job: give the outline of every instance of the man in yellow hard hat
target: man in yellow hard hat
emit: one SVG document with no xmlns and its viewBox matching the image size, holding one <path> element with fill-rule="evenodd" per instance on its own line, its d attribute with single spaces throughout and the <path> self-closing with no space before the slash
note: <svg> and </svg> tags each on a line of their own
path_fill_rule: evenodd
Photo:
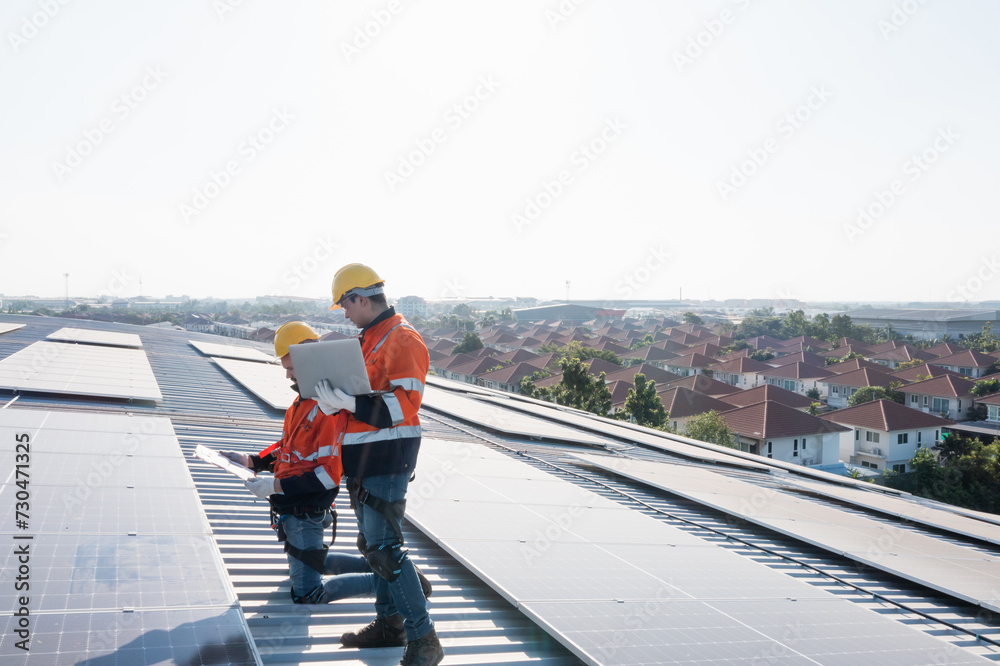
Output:
<svg viewBox="0 0 1000 666">
<path fill-rule="evenodd" d="M 373 595 L 375 578 L 364 558 L 340 553 L 329 554 L 323 539 L 325 529 L 336 523 L 332 506 L 339 489 L 342 471 L 340 451 L 336 440 L 343 424 L 338 427 L 337 418 L 322 410 L 316 400 L 303 400 L 299 395 L 286 411 L 282 439 L 258 454 L 248 454 L 236 451 L 220 451 L 223 456 L 256 472 L 272 471 L 274 476 L 260 476 L 246 482 L 247 487 L 255 496 L 270 501 L 273 525 L 285 546 L 291 581 L 291 595 L 294 603 L 309 604 L 327 603 L 340 598 Z M 274 341 L 275 353 L 290 380 L 296 380 L 289 347 L 318 340 L 318 334 L 304 322 L 288 322 L 277 330 Z M 341 574 L 323 581 L 323 574 Z"/>
<path fill-rule="evenodd" d="M 374 395 L 354 396 L 326 387 L 317 388 L 321 406 L 336 408 L 348 416 L 342 435 L 342 459 L 347 486 L 353 497 L 360 533 L 359 542 L 375 575 L 376 619 L 358 631 L 343 634 L 341 644 L 351 647 L 376 647 L 406 645 L 402 665 L 433 666 L 443 659 L 443 650 L 427 610 L 427 604 L 416 570 L 404 547 L 401 526 L 408 483 L 414 472 L 422 434 L 418 416 L 429 363 L 428 352 L 420 335 L 388 305 L 384 292 L 384 280 L 371 268 L 362 264 L 347 264 L 335 274 L 332 285 L 333 309 L 342 308 L 346 318 L 361 330 L 360 341 Z"/>
</svg>

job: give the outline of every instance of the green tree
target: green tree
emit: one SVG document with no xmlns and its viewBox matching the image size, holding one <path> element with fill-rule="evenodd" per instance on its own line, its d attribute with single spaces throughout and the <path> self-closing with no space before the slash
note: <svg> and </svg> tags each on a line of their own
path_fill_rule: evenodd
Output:
<svg viewBox="0 0 1000 666">
<path fill-rule="evenodd" d="M 452 309 L 452 314 L 462 317 L 471 317 L 475 315 L 476 311 L 473 307 L 466 303 L 461 303 L 456 305 Z"/>
<path fill-rule="evenodd" d="M 773 308 L 759 308 L 750 311 L 744 318 L 737 329 L 737 336 L 744 339 L 752 338 L 764 335 L 781 338 L 782 334 L 782 320 L 774 314 Z"/>
<path fill-rule="evenodd" d="M 823 340 L 830 340 L 837 339 L 831 337 L 831 321 L 828 313 L 820 313 L 814 317 L 808 326 L 806 334 L 812 337 Z"/>
<path fill-rule="evenodd" d="M 992 323 L 986 322 L 982 328 L 981 332 L 967 336 L 963 342 L 964 346 L 975 351 L 988 354 L 1000 349 L 1000 338 L 992 332 Z"/>
<path fill-rule="evenodd" d="M 809 322 L 802 310 L 796 310 L 787 314 L 781 324 L 782 337 L 788 339 L 806 335 L 808 331 Z"/>
<path fill-rule="evenodd" d="M 926 364 L 926 361 L 919 359 L 915 358 L 909 361 L 903 362 L 897 364 L 894 370 L 896 371 L 908 369 L 913 367 L 917 367 Z"/>
<path fill-rule="evenodd" d="M 563 372 L 559 382 L 550 393 L 551 401 L 564 405 L 601 415 L 605 415 L 611 410 L 612 402 L 612 395 L 606 383 L 604 371 L 596 379 L 590 375 L 588 367 L 578 358 L 572 357 L 560 359 L 559 364 Z M 546 400 L 544 396 L 536 396 Z"/>
<path fill-rule="evenodd" d="M 881 399 L 889 399 L 902 404 L 903 402 L 903 394 L 898 391 L 878 386 L 861 387 L 849 397 L 847 403 L 850 407 Z"/>
<path fill-rule="evenodd" d="M 977 380 L 970 391 L 970 394 L 976 397 L 981 397 L 1000 392 L 1000 379 L 994 378 L 992 379 L 985 379 Z"/>
<path fill-rule="evenodd" d="M 634 378 L 634 388 L 629 390 L 625 403 L 624 408 L 619 414 L 622 420 L 630 420 L 639 425 L 655 428 L 662 428 L 667 422 L 667 414 L 660 398 L 656 392 L 655 382 L 647 380 L 643 373 L 637 373 Z"/>
<path fill-rule="evenodd" d="M 510 307 L 506 307 L 501 311 L 500 316 L 500 321 L 507 322 L 514 322 L 518 320 L 516 316 Z"/>
<path fill-rule="evenodd" d="M 633 350 L 638 349 L 652 345 L 654 343 L 653 334 L 646 334 L 642 340 L 633 342 L 629 348 Z"/>
<path fill-rule="evenodd" d="M 822 405 L 820 402 L 812 402 L 808 408 L 808 412 L 810 415 L 817 416 Z"/>
<path fill-rule="evenodd" d="M 813 400 L 820 400 L 820 392 L 818 388 L 814 387 L 807 390 L 805 396 Z"/>
<path fill-rule="evenodd" d="M 977 510 L 995 513 L 1000 512 L 1000 495 L 995 491 L 1000 483 L 1000 444 L 996 439 L 987 445 L 977 438 L 971 439 L 952 434 L 946 436 L 933 448 L 939 452 L 939 458 L 926 448 L 919 448 L 909 463 L 912 473 L 888 479 L 888 485 L 925 497 Z"/>
<path fill-rule="evenodd" d="M 837 314 L 831 319 L 829 328 L 831 338 L 836 340 L 845 337 L 853 337 L 855 333 L 854 326 L 850 316 L 843 314 Z"/>
<path fill-rule="evenodd" d="M 559 361 L 568 358 L 576 358 L 582 361 L 594 358 L 599 358 L 608 361 L 617 365 L 622 366 L 623 362 L 619 356 L 613 352 L 608 350 L 599 350 L 583 345 L 580 341 L 574 340 L 567 345 L 561 346 L 554 344 L 543 344 L 539 349 L 540 354 L 546 354 L 553 353 Z"/>
<path fill-rule="evenodd" d="M 451 354 L 465 353 L 484 348 L 485 345 L 475 332 L 466 332 L 463 337 L 463 338 L 452 350 Z"/>
<path fill-rule="evenodd" d="M 692 417 L 687 423 L 684 434 L 689 438 L 719 445 L 728 448 L 737 448 L 734 436 L 719 413 L 713 409 L 709 411 Z"/>
<path fill-rule="evenodd" d="M 688 324 L 703 325 L 704 323 L 703 318 L 693 312 L 688 311 L 683 314 L 683 321 Z"/>
<path fill-rule="evenodd" d="M 749 358 L 757 361 L 764 362 L 775 358 L 775 353 L 769 346 L 763 350 L 759 349 L 749 354 Z"/>
</svg>

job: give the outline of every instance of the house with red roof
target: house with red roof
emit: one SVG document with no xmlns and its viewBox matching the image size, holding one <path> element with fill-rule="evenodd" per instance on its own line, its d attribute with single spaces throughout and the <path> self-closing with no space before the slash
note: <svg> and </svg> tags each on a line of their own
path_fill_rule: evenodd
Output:
<svg viewBox="0 0 1000 666">
<path fill-rule="evenodd" d="M 963 376 L 975 379 L 989 374 L 994 363 L 998 362 L 998 358 L 988 354 L 966 349 L 961 352 L 933 359 L 933 364 L 942 366 Z"/>
<path fill-rule="evenodd" d="M 853 358 L 848 360 L 844 360 L 826 365 L 826 369 L 836 374 L 845 374 L 863 368 L 870 368 L 885 372 L 886 370 L 885 366 L 860 358 Z"/>
<path fill-rule="evenodd" d="M 766 361 L 767 364 L 776 367 L 797 362 L 801 362 L 821 367 L 826 367 L 826 358 L 812 352 L 804 351 L 799 351 L 790 354 L 782 355 Z"/>
<path fill-rule="evenodd" d="M 719 412 L 731 410 L 732 406 L 720 400 L 683 387 L 671 387 L 657 392 L 668 415 L 670 425 L 680 434 L 685 434 L 687 422 L 693 417 L 700 415 L 712 410 Z"/>
<path fill-rule="evenodd" d="M 970 394 L 975 382 L 960 376 L 946 374 L 941 376 L 912 383 L 898 389 L 904 394 L 904 404 L 927 413 L 937 414 L 955 421 L 962 421 L 971 419 L 970 411 L 973 407 L 974 397 Z"/>
<path fill-rule="evenodd" d="M 488 371 L 479 375 L 477 383 L 482 387 L 513 393 L 519 393 L 521 379 L 529 377 L 540 369 L 526 362 L 519 362 L 497 369 Z"/>
<path fill-rule="evenodd" d="M 938 365 L 926 363 L 925 364 L 891 372 L 891 375 L 901 380 L 908 382 L 914 382 L 941 376 L 948 374 L 959 377 L 963 376 L 958 373 Z"/>
<path fill-rule="evenodd" d="M 864 367 L 855 371 L 829 377 L 825 382 L 827 402 L 830 406 L 839 409 L 847 406 L 849 397 L 862 388 L 877 386 L 889 390 L 892 384 L 902 381 L 892 376 L 884 368 L 878 369 Z"/>
<path fill-rule="evenodd" d="M 801 411 L 807 411 L 814 401 L 807 397 L 787 390 L 781 387 L 769 384 L 765 384 L 757 387 L 735 392 L 729 395 L 719 396 L 720 400 L 736 407 L 742 407 L 769 400 L 777 402 Z"/>
<path fill-rule="evenodd" d="M 672 387 L 683 387 L 714 397 L 718 397 L 735 393 L 740 392 L 741 389 L 719 381 L 704 374 L 697 374 L 681 378 L 667 383 L 666 385 Z"/>
<path fill-rule="evenodd" d="M 910 344 L 903 344 L 891 349 L 876 353 L 870 352 L 866 357 L 867 360 L 895 369 L 897 365 L 916 360 L 928 361 L 938 358 L 935 356 Z"/>
<path fill-rule="evenodd" d="M 842 442 L 841 459 L 854 465 L 874 470 L 889 470 L 901 473 L 910 471 L 909 462 L 920 447 L 933 447 L 939 440 L 945 428 L 952 424 L 950 420 L 907 407 L 886 398 L 832 412 L 820 417 L 824 420 L 850 428 L 854 433 Z"/>
<path fill-rule="evenodd" d="M 728 411 L 721 414 L 730 430 L 738 435 L 741 448 L 765 457 L 801 465 L 829 465 L 840 461 L 841 440 L 849 438 L 850 428 L 821 419 L 778 402 L 768 400 Z"/>
<path fill-rule="evenodd" d="M 718 363 L 711 367 L 711 374 L 713 378 L 745 390 L 765 383 L 762 376 L 765 372 L 775 369 L 771 365 L 746 357 L 740 357 L 735 359 Z"/>
<path fill-rule="evenodd" d="M 834 374 L 827 369 L 805 363 L 798 362 L 770 369 L 760 374 L 763 381 L 770 384 L 780 386 L 794 392 L 805 395 L 807 391 L 814 388 L 818 390 L 821 398 L 826 398 L 826 387 L 823 381 Z"/>
<path fill-rule="evenodd" d="M 987 408 L 986 422 L 1000 425 L 1000 394 L 992 394 L 981 398 L 977 398 L 975 402 L 986 406 Z"/>
<path fill-rule="evenodd" d="M 665 369 L 668 371 L 678 375 L 684 377 L 694 374 L 704 374 L 709 367 L 717 363 L 717 359 L 706 356 L 698 353 L 676 357 L 665 361 Z"/>
<path fill-rule="evenodd" d="M 639 362 L 654 365 L 665 370 L 668 361 L 673 358 L 677 357 L 676 353 L 654 346 L 647 346 L 637 349 L 628 351 L 620 355 L 623 360 L 627 363 L 635 363 Z"/>
</svg>

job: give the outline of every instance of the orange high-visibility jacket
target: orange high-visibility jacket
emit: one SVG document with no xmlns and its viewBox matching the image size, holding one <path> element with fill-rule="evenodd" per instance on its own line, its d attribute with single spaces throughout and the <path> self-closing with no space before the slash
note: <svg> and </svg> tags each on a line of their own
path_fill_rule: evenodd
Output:
<svg viewBox="0 0 1000 666">
<path fill-rule="evenodd" d="M 429 356 L 422 338 L 403 317 L 390 310 L 387 316 L 366 328 L 361 335 L 362 349 L 372 390 L 385 392 L 374 398 L 357 397 L 358 409 L 348 420 L 342 441 L 344 471 L 349 477 L 410 472 L 415 464 L 421 431 L 418 415 L 429 364 Z"/>
<path fill-rule="evenodd" d="M 283 431 L 279 446 L 274 452 L 276 456 L 273 471 L 275 478 L 282 479 L 313 474 L 325 490 L 329 491 L 339 486 L 342 474 L 342 465 L 337 436 L 344 419 L 323 414 L 320 410 L 316 401 L 296 398 L 295 402 L 286 410 Z M 308 490 L 321 490 L 311 479 L 305 478 Z M 293 487 L 285 489 L 287 495 Z"/>
</svg>

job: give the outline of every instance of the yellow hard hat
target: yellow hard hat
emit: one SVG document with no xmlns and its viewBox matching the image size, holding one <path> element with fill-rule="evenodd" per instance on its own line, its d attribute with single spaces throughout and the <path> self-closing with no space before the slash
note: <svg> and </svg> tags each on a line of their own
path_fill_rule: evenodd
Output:
<svg viewBox="0 0 1000 666">
<path fill-rule="evenodd" d="M 278 358 L 282 358 L 289 353 L 289 347 L 307 340 L 319 340 L 319 334 L 307 324 L 300 321 L 293 321 L 282 325 L 276 332 L 274 340 L 275 354 Z"/>
<path fill-rule="evenodd" d="M 334 277 L 332 284 L 333 305 L 328 309 L 332 310 L 340 308 L 339 304 L 346 296 L 354 294 L 366 297 L 383 293 L 382 285 L 384 281 L 374 270 L 364 264 L 354 263 L 345 266 L 338 270 Z"/>
</svg>

